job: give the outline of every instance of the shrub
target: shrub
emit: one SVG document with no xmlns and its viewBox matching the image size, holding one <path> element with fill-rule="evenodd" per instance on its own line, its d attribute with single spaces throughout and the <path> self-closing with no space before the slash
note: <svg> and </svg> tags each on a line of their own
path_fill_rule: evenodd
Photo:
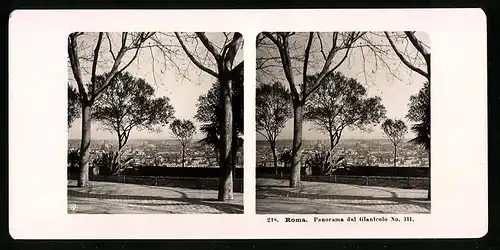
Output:
<svg viewBox="0 0 500 250">
<path fill-rule="evenodd" d="M 109 153 L 104 153 L 99 156 L 96 157 L 93 161 L 93 165 L 98 167 L 102 167 L 107 170 L 104 172 L 100 170 L 99 172 L 102 174 L 106 174 L 117 175 L 121 174 L 124 169 L 130 164 L 133 159 L 132 157 L 129 157 L 121 161 L 121 165 L 120 163 L 119 165 L 116 159 L 118 156 L 117 152 L 111 151 L 107 152 Z"/>
<path fill-rule="evenodd" d="M 67 158 L 67 161 L 68 167 L 78 167 L 80 158 L 80 151 L 78 150 L 69 150 Z"/>
<path fill-rule="evenodd" d="M 305 163 L 306 167 L 310 167 L 313 175 L 332 175 L 334 171 L 335 171 L 341 167 L 347 166 L 345 157 L 338 155 L 338 151 L 329 150 L 331 151 L 322 151 L 313 153 L 307 156 Z"/>
<path fill-rule="evenodd" d="M 278 156 L 278 160 L 281 162 L 283 162 L 285 168 L 291 164 L 292 162 L 292 151 L 289 149 L 284 149 Z"/>
</svg>

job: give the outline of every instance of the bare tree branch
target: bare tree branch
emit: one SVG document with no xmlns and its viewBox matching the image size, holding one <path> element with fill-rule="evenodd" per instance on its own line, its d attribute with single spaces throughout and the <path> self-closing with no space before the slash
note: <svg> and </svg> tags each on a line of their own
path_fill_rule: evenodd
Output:
<svg viewBox="0 0 500 250">
<path fill-rule="evenodd" d="M 208 51 L 213 55 L 217 62 L 219 62 L 221 58 L 220 52 L 219 51 L 218 53 L 213 45 L 206 36 L 204 32 L 196 32 L 196 34 L 203 44 Z"/>
<path fill-rule="evenodd" d="M 74 77 L 78 87 L 80 98 L 85 101 L 88 101 L 88 96 L 84 87 L 83 80 L 82 82 L 81 76 L 79 60 L 78 57 L 76 37 L 82 34 L 80 33 L 73 33 L 69 35 L 68 40 L 68 51 L 70 62 L 70 63 Z"/>
<path fill-rule="evenodd" d="M 237 52 L 241 44 L 242 40 L 242 36 L 240 33 L 236 32 L 236 34 L 235 32 L 231 41 L 228 45 L 224 47 L 223 58 L 223 62 L 225 69 L 223 70 L 227 71 L 231 71 L 232 69 L 233 62 Z"/>
<path fill-rule="evenodd" d="M 324 60 L 328 59 L 327 58 L 326 54 L 325 54 L 323 46 L 323 42 L 320 34 L 318 33 L 317 35 L 320 42 L 320 51 L 322 55 Z"/>
<path fill-rule="evenodd" d="M 268 133 L 265 134 L 260 131 L 261 130 L 257 130 L 257 132 L 263 136 L 267 141 L 271 141 L 271 137 L 269 137 Z"/>
<path fill-rule="evenodd" d="M 112 67 L 110 71 L 107 75 L 100 89 L 91 97 L 91 101 L 95 101 L 96 98 L 108 87 L 111 82 L 111 81 L 118 71 L 118 68 L 121 63 L 121 61 L 125 54 L 127 49 L 126 48 L 126 42 L 127 32 L 123 32 L 122 35 L 122 46 L 119 51 Z M 127 67 L 131 64 L 132 60 L 127 64 Z M 136 51 L 136 56 L 135 54 L 134 58 L 134 60 L 137 55 L 138 51 Z M 125 67 L 121 69 L 122 72 L 125 68 Z"/>
<path fill-rule="evenodd" d="M 384 32 L 385 35 L 394 51 L 398 57 L 407 67 L 416 72 L 429 79 L 429 77 L 428 73 L 417 67 L 411 64 L 401 53 L 396 47 L 389 34 L 387 33 L 389 32 Z"/>
<path fill-rule="evenodd" d="M 427 47 L 429 47 L 417 39 L 414 33 L 416 32 L 412 32 L 406 31 L 405 33 L 410 41 L 421 54 L 423 57 L 426 63 L 427 69 L 427 74 L 426 78 L 430 81 L 430 75 L 431 69 L 430 64 L 431 66 L 431 60 L 430 56 L 431 56 L 430 52 L 425 48 Z"/>
<path fill-rule="evenodd" d="M 92 86 L 92 90 L 91 95 L 94 95 L 95 91 L 96 79 L 96 70 L 99 53 L 100 48 L 103 35 L 103 32 L 100 32 L 99 35 L 96 46 L 94 50 L 94 54 L 92 66 L 91 80 Z"/>
<path fill-rule="evenodd" d="M 364 53 L 363 48 L 361 48 L 361 53 L 363 60 L 363 73 L 365 80 L 366 83 L 368 83 L 366 72 L 366 61 Z"/>
<path fill-rule="evenodd" d="M 425 57 L 425 56 L 430 54 L 427 50 L 427 49 L 423 47 L 421 43 L 416 37 L 414 33 L 415 32 L 405 31 L 405 33 L 410 41 L 419 52 Z"/>
<path fill-rule="evenodd" d="M 290 57 L 288 53 L 288 37 L 284 34 L 278 34 L 278 36 L 282 35 L 282 42 L 279 41 L 275 38 L 274 38 L 272 34 L 268 32 L 263 32 L 263 34 L 271 40 L 277 47 L 282 61 L 284 73 L 287 80 L 289 84 L 289 86 L 294 97 L 298 100 L 300 97 L 296 88 L 294 80 L 293 73 L 291 67 Z"/>
<path fill-rule="evenodd" d="M 112 44 L 111 39 L 108 32 L 106 32 L 106 36 L 109 44 L 109 51 L 114 61 L 115 59 L 116 61 L 116 57 L 112 49 Z"/>
<path fill-rule="evenodd" d="M 333 46 L 328 56 L 324 66 L 322 70 L 317 78 L 314 83 L 310 90 L 304 93 L 304 97 L 306 98 L 319 87 L 324 76 L 333 72 L 343 63 L 349 54 L 350 48 L 351 50 L 351 46 L 357 39 L 358 38 L 354 38 L 354 34 L 350 32 L 349 36 L 348 41 L 349 39 L 349 44 L 346 44 L 347 48 L 346 52 L 343 58 L 338 62 L 336 66 L 331 69 L 329 69 L 330 66 L 334 55 L 337 50 L 337 48 Z M 336 35 L 333 36 L 336 37 Z"/>
<path fill-rule="evenodd" d="M 120 73 L 121 72 L 130 66 L 132 62 L 136 59 L 139 52 L 141 48 L 142 47 L 137 47 L 135 53 L 130 61 L 123 67 L 121 68 L 123 69 L 118 70 L 117 73 Z"/>
<path fill-rule="evenodd" d="M 308 40 L 305 51 L 305 58 L 303 66 L 303 87 L 302 92 L 305 97 L 306 92 L 306 88 L 307 76 L 308 63 L 309 59 L 311 46 L 314 35 L 314 32 L 311 32 L 310 31 Z M 305 101 L 305 98 L 304 99 Z"/>
<path fill-rule="evenodd" d="M 128 32 L 122 32 L 122 41 L 121 48 L 124 49 L 125 49 L 126 45 L 126 41 L 128 36 Z"/>
<path fill-rule="evenodd" d="M 205 66 L 199 62 L 187 48 L 178 33 L 179 32 L 174 32 L 176 37 L 180 44 L 183 50 L 191 61 L 192 62 L 199 68 L 202 70 L 215 77 L 218 78 L 218 74 L 214 71 Z"/>
</svg>

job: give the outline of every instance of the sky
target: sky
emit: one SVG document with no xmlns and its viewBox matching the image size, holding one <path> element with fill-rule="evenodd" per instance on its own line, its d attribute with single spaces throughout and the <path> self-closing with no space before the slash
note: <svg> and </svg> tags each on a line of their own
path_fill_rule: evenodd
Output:
<svg viewBox="0 0 500 250">
<path fill-rule="evenodd" d="M 125 70 L 133 75 L 144 79 L 155 88 L 157 97 L 166 96 L 170 98 L 170 104 L 175 108 L 175 117 L 181 119 L 189 119 L 193 121 L 198 129 L 201 124 L 194 119 L 198 97 L 207 93 L 215 81 L 214 77 L 200 70 L 192 64 L 184 53 L 177 52 L 178 57 L 171 59 L 176 62 L 176 66 L 169 64 L 164 64 L 165 61 L 159 51 L 143 49 L 138 58 Z M 400 80 L 390 75 L 386 67 L 378 65 L 376 70 L 374 56 L 364 51 L 365 61 L 359 49 L 351 51 L 350 56 L 337 70 L 350 77 L 355 78 L 363 84 L 367 89 L 368 96 L 380 96 L 387 111 L 386 117 L 402 119 L 409 127 L 411 123 L 405 118 L 408 108 L 409 97 L 417 93 L 423 86 L 425 78 L 407 68 L 397 59 L 388 59 L 388 62 L 398 66 Z M 344 130 L 342 139 L 360 139 L 385 138 L 379 125 L 375 125 L 370 133 L 357 130 Z M 133 130 L 129 139 L 174 139 L 166 125 L 161 133 L 151 133 L 145 130 L 141 131 Z M 93 122 L 92 127 L 92 139 L 116 139 L 116 135 L 104 130 L 98 122 Z M 303 129 L 303 138 L 315 140 L 328 138 L 322 132 L 312 129 L 311 124 L 305 122 Z M 81 119 L 76 119 L 67 133 L 69 139 L 81 139 Z M 290 119 L 277 139 L 291 139 L 293 134 L 293 119 Z M 213 43 L 220 46 L 224 41 L 223 33 L 206 33 Z M 161 39 L 167 44 L 171 44 L 172 49 L 179 51 L 178 42 L 169 34 L 165 34 Z M 87 48 L 86 53 L 91 54 L 95 36 L 82 38 L 83 47 Z M 430 46 L 430 40 L 427 34 L 417 32 L 417 37 L 426 44 Z M 236 57 L 235 64 L 243 60 L 244 50 L 240 49 Z M 101 50 L 103 54 L 102 58 L 109 57 L 108 48 L 104 42 Z M 196 48 L 197 54 L 206 55 L 204 48 L 200 43 Z M 103 72 L 110 67 L 104 62 L 98 69 L 98 74 Z M 198 130 L 192 139 L 201 139 L 202 135 Z M 196 47 L 186 40 L 186 45 L 191 51 Z M 68 71 L 70 84 L 74 84 L 72 73 Z M 277 75 L 283 74 L 281 68 L 273 73 Z M 257 140 L 265 139 L 257 133 Z M 130 58 L 131 54 L 129 52 L 124 59 Z M 384 40 L 380 39 L 381 43 L 389 44 Z M 89 78 L 87 74 L 84 78 L 87 82 Z M 265 78 L 258 79 L 262 81 L 270 80 Z M 111 37 L 118 42 L 118 37 Z M 411 130 L 407 137 L 412 137 Z M 309 69 L 309 72 L 314 72 L 314 69 Z M 366 62 L 363 70 L 363 61 Z M 365 76 L 362 72 L 368 72 Z M 256 83 L 244 83 L 253 85 Z M 402 45 L 397 46 L 403 49 Z M 317 46 L 317 41 L 313 46 Z"/>
<path fill-rule="evenodd" d="M 351 54 L 337 70 L 345 75 L 356 79 L 366 87 L 368 97 L 377 96 L 381 97 L 382 103 L 385 107 L 387 112 L 386 117 L 400 119 L 404 121 L 409 128 L 412 123 L 405 118 L 408 111 L 409 96 L 417 94 L 423 86 L 426 79 L 417 73 L 410 71 L 406 66 L 401 64 L 398 68 L 398 75 L 400 79 L 396 79 L 385 67 L 379 65 L 378 70 L 375 70 L 375 66 L 374 55 L 370 56 L 365 49 L 364 51 L 366 61 L 365 68 L 367 72 L 366 79 L 363 73 L 363 58 L 359 49 L 351 51 Z M 358 129 L 352 130 L 343 130 L 342 139 L 374 139 L 385 138 L 379 123 L 378 125 L 372 127 L 371 131 L 365 132 Z M 328 137 L 320 131 L 314 130 L 310 123 L 305 122 L 303 128 L 303 138 L 314 140 L 327 139 Z M 293 139 L 293 117 L 286 123 L 284 128 L 277 139 Z M 416 36 L 427 45 L 430 45 L 430 40 L 426 33 L 417 32 Z M 396 67 L 401 63 L 398 59 L 394 58 L 388 60 L 388 64 L 394 62 Z M 271 77 L 262 76 L 259 80 L 264 82 L 269 81 Z M 405 138 L 411 138 L 415 135 L 409 130 Z M 266 140 L 262 135 L 257 134 L 257 140 Z M 294 79 L 298 81 L 302 78 L 297 74 Z M 281 69 L 274 74 L 283 74 Z M 381 39 L 380 41 L 387 44 L 386 41 Z M 401 44 L 398 48 L 404 49 Z M 315 71 L 310 69 L 307 73 Z M 414 53 L 414 51 L 409 51 L 409 53 Z"/>
<path fill-rule="evenodd" d="M 153 56 L 151 56 L 151 50 L 144 48 L 137 59 L 125 70 L 134 76 L 144 79 L 154 87 L 156 92 L 156 97 L 167 96 L 170 100 L 170 104 L 175 108 L 175 117 L 179 119 L 189 119 L 194 122 L 195 126 L 199 129 L 200 123 L 193 118 L 197 110 L 198 96 L 206 94 L 216 80 L 213 76 L 201 71 L 193 64 L 192 64 L 184 53 L 177 53 L 178 57 L 173 59 L 179 68 L 172 65 L 165 66 L 163 56 L 157 51 L 153 51 Z M 130 139 L 174 139 L 167 125 L 163 128 L 162 132 L 157 133 L 145 131 L 131 130 Z M 92 139 L 106 139 L 115 140 L 117 135 L 105 130 L 98 122 L 92 122 Z M 68 135 L 69 139 L 81 139 L 81 119 L 76 119 L 69 130 Z M 225 38 L 222 33 L 207 33 L 207 37 L 217 46 L 221 46 L 224 42 Z M 178 43 L 170 34 L 162 37 L 165 42 L 173 45 L 173 49 L 178 49 Z M 235 65 L 243 60 L 243 49 L 239 49 L 234 64 Z M 206 51 L 201 43 L 196 48 L 200 55 L 206 55 Z M 200 139 L 204 136 L 198 130 L 192 139 Z M 192 51 L 195 47 L 185 40 L 187 48 Z M 103 44 L 101 51 L 107 52 L 108 47 Z M 74 84 L 72 75 L 69 71 L 70 84 Z M 88 44 L 94 44 L 92 38 L 88 38 Z M 103 64 L 102 68 L 109 69 L 109 65 Z M 130 58 L 130 53 L 123 59 L 124 59 Z M 211 65 L 210 69 L 216 69 Z M 103 57 L 108 56 L 106 52 Z M 155 58 L 153 65 L 153 58 Z"/>
</svg>

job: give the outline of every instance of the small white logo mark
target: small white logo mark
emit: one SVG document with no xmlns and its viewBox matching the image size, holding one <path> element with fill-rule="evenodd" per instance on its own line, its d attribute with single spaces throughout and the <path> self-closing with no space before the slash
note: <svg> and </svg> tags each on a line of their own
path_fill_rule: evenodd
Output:
<svg viewBox="0 0 500 250">
<path fill-rule="evenodd" d="M 71 212 L 76 212 L 78 209 L 78 205 L 74 204 L 69 204 L 68 208 L 70 211 Z"/>
</svg>

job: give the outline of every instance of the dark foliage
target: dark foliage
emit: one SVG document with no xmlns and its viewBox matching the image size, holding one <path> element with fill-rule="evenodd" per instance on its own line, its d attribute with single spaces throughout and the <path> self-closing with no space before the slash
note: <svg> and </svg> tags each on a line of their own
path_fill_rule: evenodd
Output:
<svg viewBox="0 0 500 250">
<path fill-rule="evenodd" d="M 409 141 L 419 145 L 426 150 L 430 150 L 430 86 L 428 82 L 426 82 L 423 87 L 419 92 L 419 93 L 410 97 L 409 109 L 408 113 L 406 117 L 410 120 L 416 123 L 411 126 L 411 130 L 415 132 L 416 137 Z"/>
<path fill-rule="evenodd" d="M 323 151 L 321 152 L 315 152 L 308 155 L 305 164 L 306 166 L 311 168 L 313 175 L 330 175 L 334 173 L 339 167 L 344 166 L 345 168 L 346 164 L 345 158 L 344 156 L 340 156 L 334 151 Z"/>
<path fill-rule="evenodd" d="M 173 118 L 174 110 L 170 104 L 168 97 L 154 98 L 154 88 L 142 79 L 134 77 L 127 72 L 117 74 L 112 79 L 110 84 L 96 101 L 93 111 L 93 116 L 95 120 L 100 122 L 106 129 L 117 135 L 118 139 L 118 149 L 114 155 L 112 169 L 120 168 L 121 160 L 121 150 L 126 144 L 133 129 L 141 130 L 145 129 L 157 132 Z M 103 84 L 107 76 L 103 75 L 97 77 L 98 88 Z"/>
<path fill-rule="evenodd" d="M 77 89 L 68 84 L 68 128 L 70 128 L 75 119 L 79 118 L 81 115 L 81 109 L 79 97 Z"/>
<path fill-rule="evenodd" d="M 380 97 L 367 97 L 367 91 L 365 87 L 355 79 L 349 78 L 338 72 L 324 76 L 320 86 L 316 91 L 312 93 L 305 106 L 305 118 L 313 123 L 318 130 L 322 131 L 329 136 L 331 150 L 338 144 L 344 129 L 358 129 L 366 131 L 379 122 L 385 117 L 386 111 L 384 106 L 382 105 Z M 308 81 L 313 82 L 317 76 L 311 76 Z"/>
<path fill-rule="evenodd" d="M 203 95 L 198 98 L 197 111 L 195 118 L 196 119 L 204 124 L 200 126 L 200 130 L 206 136 L 199 141 L 202 142 L 213 147 L 214 151 L 217 153 L 220 147 L 219 145 L 220 137 L 220 127 L 223 120 L 222 113 L 223 111 L 219 96 L 220 83 L 216 81 L 207 94 Z M 236 129 L 237 139 L 237 145 L 239 149 L 243 146 L 243 139 L 240 137 L 243 133 L 243 125 L 244 127 L 243 116 L 243 67 L 240 67 L 235 81 L 233 81 L 232 90 L 233 120 L 233 125 Z"/>
</svg>

